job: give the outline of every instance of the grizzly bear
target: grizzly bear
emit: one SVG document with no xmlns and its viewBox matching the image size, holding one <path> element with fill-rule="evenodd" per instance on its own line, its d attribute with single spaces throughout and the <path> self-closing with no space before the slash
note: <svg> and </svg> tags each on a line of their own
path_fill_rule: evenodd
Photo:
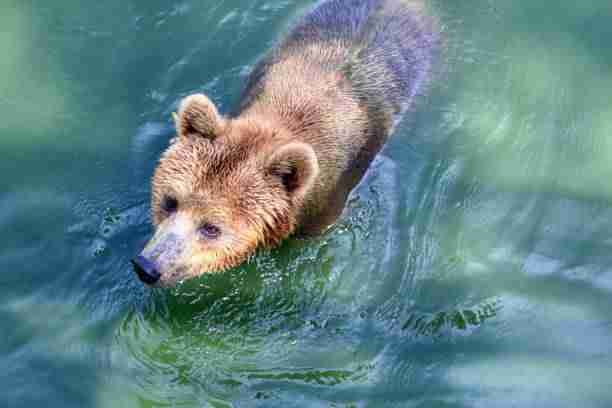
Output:
<svg viewBox="0 0 612 408">
<path fill-rule="evenodd" d="M 424 91 L 431 75 L 439 38 L 434 23 L 418 0 L 326 0 L 308 13 L 289 31 L 288 35 L 257 64 L 248 78 L 239 105 L 234 114 L 223 116 L 206 96 L 199 94 L 185 97 L 175 117 L 177 134 L 161 157 L 152 180 L 152 219 L 157 230 L 143 252 L 132 261 L 139 278 L 149 285 L 171 286 L 182 280 L 236 266 L 245 261 L 260 247 L 272 247 L 293 234 L 311 235 L 320 233 L 336 221 L 343 209 L 350 191 L 361 179 L 374 157 L 383 146 L 398 119 Z"/>
</svg>

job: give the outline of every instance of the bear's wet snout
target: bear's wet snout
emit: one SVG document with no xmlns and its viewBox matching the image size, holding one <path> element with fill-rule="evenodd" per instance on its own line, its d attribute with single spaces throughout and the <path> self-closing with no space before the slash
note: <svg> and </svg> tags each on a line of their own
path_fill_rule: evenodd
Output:
<svg viewBox="0 0 612 408">
<path fill-rule="evenodd" d="M 143 256 L 138 256 L 131 261 L 131 262 L 136 273 L 141 281 L 148 285 L 152 285 L 156 283 L 160 280 L 161 275 L 159 271 L 154 262 L 151 261 Z"/>
</svg>

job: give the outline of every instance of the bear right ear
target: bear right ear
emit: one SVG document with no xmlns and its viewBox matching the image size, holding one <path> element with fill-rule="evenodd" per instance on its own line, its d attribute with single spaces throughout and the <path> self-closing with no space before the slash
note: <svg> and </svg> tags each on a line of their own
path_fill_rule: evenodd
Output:
<svg viewBox="0 0 612 408">
<path fill-rule="evenodd" d="M 202 94 L 195 94 L 184 98 L 180 105 L 178 114 L 174 116 L 177 132 L 180 137 L 189 137 L 198 136 L 213 140 L 222 133 L 226 123 L 224 118 L 220 115 L 217 109 L 213 103 L 209 98 Z"/>
</svg>

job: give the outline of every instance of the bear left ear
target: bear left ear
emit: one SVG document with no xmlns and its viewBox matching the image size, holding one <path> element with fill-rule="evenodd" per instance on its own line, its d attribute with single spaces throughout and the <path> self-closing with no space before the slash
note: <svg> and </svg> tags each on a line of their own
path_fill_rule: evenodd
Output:
<svg viewBox="0 0 612 408">
<path fill-rule="evenodd" d="M 311 146 L 305 143 L 297 142 L 292 142 L 278 148 L 271 156 L 268 160 L 267 165 L 268 173 L 273 176 L 278 178 L 291 197 L 298 198 L 303 198 L 307 192 L 314 183 L 319 172 L 319 168 L 317 158 L 315 153 Z"/>
<path fill-rule="evenodd" d="M 195 94 L 184 98 L 180 105 L 178 114 L 174 116 L 176 126 L 179 136 L 184 137 L 200 136 L 208 139 L 213 140 L 221 134 L 226 125 L 226 121 L 219 113 L 212 101 L 206 96 L 202 94 Z"/>
</svg>

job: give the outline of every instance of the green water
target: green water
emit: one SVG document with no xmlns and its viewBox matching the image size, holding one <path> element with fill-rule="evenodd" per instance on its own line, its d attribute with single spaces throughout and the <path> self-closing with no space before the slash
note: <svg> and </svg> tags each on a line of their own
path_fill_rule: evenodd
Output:
<svg viewBox="0 0 612 408">
<path fill-rule="evenodd" d="M 422 100 L 396 133 L 353 196 L 339 225 L 318 240 L 292 240 L 235 271 L 190 282 L 174 290 L 150 291 L 135 279 L 128 262 L 149 238 L 148 182 L 157 158 L 173 133 L 170 115 L 183 95 L 204 90 L 226 112 L 236 101 L 248 69 L 310 1 L 296 0 L 163 1 L 159 0 L 55 1 L 0 0 L 0 407 L 550 407 L 612 407 L 612 53 L 612 4 L 608 0 L 558 1 L 432 0 L 427 4 L 444 29 L 446 52 L 429 98 Z"/>
</svg>

